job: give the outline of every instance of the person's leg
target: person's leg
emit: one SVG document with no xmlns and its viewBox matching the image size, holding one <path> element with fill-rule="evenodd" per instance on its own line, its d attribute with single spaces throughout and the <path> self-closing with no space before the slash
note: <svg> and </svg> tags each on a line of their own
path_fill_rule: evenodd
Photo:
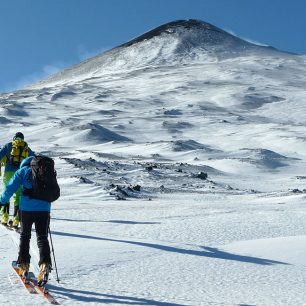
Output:
<svg viewBox="0 0 306 306">
<path fill-rule="evenodd" d="M 8 202 L 2 209 L 2 218 L 1 222 L 4 224 L 7 224 L 9 220 L 9 213 L 10 203 Z M 14 173 L 15 172 L 7 171 L 9 172 L 4 172 L 3 181 L 3 190 L 5 190 L 7 184 L 12 177 L 13 177 Z"/>
<path fill-rule="evenodd" d="M 48 232 L 50 219 L 50 215 L 49 212 L 37 212 L 35 215 L 35 226 L 37 238 L 37 243 L 39 250 L 40 257 L 39 264 L 40 265 L 43 263 L 50 264 L 51 266 L 51 259 L 50 248 L 48 238 Z"/>
<path fill-rule="evenodd" d="M 15 172 L 11 171 L 5 171 L 4 174 L 3 179 L 4 187 L 6 186 L 9 181 L 14 175 Z"/>
<path fill-rule="evenodd" d="M 40 256 L 39 264 L 40 268 L 40 272 L 37 277 L 38 286 L 42 286 L 47 283 L 49 274 L 52 268 L 51 265 L 51 259 L 50 248 L 48 238 L 48 232 L 49 228 L 50 216 L 49 212 L 42 212 L 37 214 L 35 222 L 35 226 L 37 235 L 37 242 L 39 250 Z"/>
<path fill-rule="evenodd" d="M 21 227 L 20 240 L 19 249 L 18 260 L 17 260 L 19 263 L 22 262 L 30 263 L 30 259 L 31 257 L 29 251 L 30 248 L 31 230 L 33 222 L 33 216 L 31 212 L 29 212 L 21 211 L 20 213 L 21 221 L 20 219 Z"/>
<path fill-rule="evenodd" d="M 20 220 L 20 216 L 19 205 L 17 207 L 15 204 L 14 208 L 13 223 L 13 227 L 17 228 L 19 224 Z"/>
<path fill-rule="evenodd" d="M 13 196 L 14 205 L 19 207 L 20 202 L 21 188 L 19 187 L 15 194 Z"/>
<path fill-rule="evenodd" d="M 4 206 L 2 207 L 1 212 L 2 216 L 1 217 L 1 223 L 5 225 L 8 223 L 9 219 L 9 209 L 10 205 L 9 202 Z"/>
<path fill-rule="evenodd" d="M 13 220 L 13 225 L 14 227 L 18 227 L 20 219 L 19 210 L 20 198 L 21 192 L 21 188 L 18 188 L 18 189 L 14 195 L 13 196 L 14 207 Z"/>
</svg>

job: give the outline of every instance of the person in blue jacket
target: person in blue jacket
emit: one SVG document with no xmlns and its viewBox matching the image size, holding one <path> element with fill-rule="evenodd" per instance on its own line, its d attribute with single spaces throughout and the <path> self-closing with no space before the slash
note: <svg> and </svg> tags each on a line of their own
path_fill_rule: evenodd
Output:
<svg viewBox="0 0 306 306">
<path fill-rule="evenodd" d="M 17 132 L 13 138 L 13 141 L 6 144 L 0 149 L 0 159 L 5 165 L 4 173 L 3 178 L 3 189 L 5 189 L 7 184 L 14 174 L 18 169 L 23 159 L 29 156 L 33 156 L 34 152 L 29 148 L 27 142 L 24 141 L 24 136 L 21 132 Z M 13 227 L 17 228 L 19 224 L 19 218 L 20 220 L 19 211 L 20 188 L 16 190 L 13 198 L 14 202 L 14 211 L 12 223 Z M 2 216 L 1 223 L 5 225 L 9 224 L 9 203 L 2 208 Z"/>
<path fill-rule="evenodd" d="M 51 260 L 50 247 L 48 239 L 48 231 L 50 219 L 50 215 L 51 203 L 43 200 L 30 198 L 23 194 L 24 190 L 32 188 L 32 171 L 30 167 L 30 164 L 33 157 L 28 157 L 21 162 L 20 169 L 15 172 L 14 175 L 7 184 L 5 189 L 0 198 L 0 205 L 4 205 L 8 203 L 13 194 L 21 187 L 20 205 L 19 203 L 20 211 L 20 222 L 21 228 L 19 250 L 17 262 L 20 268 L 22 276 L 26 277 L 29 270 L 31 256 L 29 251 L 30 247 L 31 230 L 33 222 L 35 226 L 40 258 L 39 263 L 40 269 L 40 273 L 38 276 L 38 282 L 42 281 L 46 273 L 49 273 L 51 269 Z"/>
</svg>

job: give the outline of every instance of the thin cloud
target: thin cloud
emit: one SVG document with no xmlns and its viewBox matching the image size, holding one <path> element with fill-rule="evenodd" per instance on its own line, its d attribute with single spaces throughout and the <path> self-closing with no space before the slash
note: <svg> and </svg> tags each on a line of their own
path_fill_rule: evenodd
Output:
<svg viewBox="0 0 306 306">
<path fill-rule="evenodd" d="M 90 50 L 86 49 L 84 45 L 78 45 L 75 56 L 76 59 L 75 62 L 57 62 L 43 66 L 40 71 L 35 72 L 28 75 L 23 76 L 15 82 L 8 84 L 3 88 L 2 87 L 1 92 L 9 92 L 19 90 L 37 82 L 66 68 L 97 55 L 108 50 L 108 48 L 104 47 L 99 48 L 95 50 Z"/>
<path fill-rule="evenodd" d="M 268 47 L 269 45 L 259 42 L 255 40 L 243 37 L 242 38 L 242 39 L 248 42 L 259 46 Z"/>
<path fill-rule="evenodd" d="M 79 45 L 77 49 L 77 53 L 78 57 L 81 61 L 86 60 L 104 52 L 110 49 L 111 48 L 106 47 L 102 47 L 94 50 L 89 50 L 83 45 Z"/>
<path fill-rule="evenodd" d="M 260 46 L 268 47 L 268 45 L 257 41 L 255 40 L 243 37 L 241 37 L 231 30 L 224 30 L 227 32 L 236 37 L 246 41 L 253 44 Z"/>
<path fill-rule="evenodd" d="M 42 68 L 41 70 L 31 74 L 23 76 L 18 80 L 15 82 L 11 84 L 6 86 L 5 91 L 14 91 L 19 89 L 23 89 L 23 88 L 32 84 L 39 81 L 40 80 L 61 70 L 67 67 L 68 64 L 62 63 L 58 63 L 56 64 L 49 64 L 43 67 Z"/>
</svg>

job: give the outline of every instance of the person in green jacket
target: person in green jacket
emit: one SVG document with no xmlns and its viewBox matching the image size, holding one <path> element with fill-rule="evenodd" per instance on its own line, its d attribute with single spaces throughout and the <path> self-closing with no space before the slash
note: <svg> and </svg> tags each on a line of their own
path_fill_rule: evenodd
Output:
<svg viewBox="0 0 306 306">
<path fill-rule="evenodd" d="M 0 149 L 0 160 L 5 161 L 5 165 L 3 177 L 3 190 L 4 190 L 9 181 L 14 175 L 17 170 L 18 170 L 21 163 L 26 157 L 30 156 L 34 156 L 34 152 L 29 148 L 27 142 L 24 141 L 24 136 L 21 132 L 17 132 L 13 138 L 13 141 L 6 144 Z M 20 187 L 16 192 L 13 197 L 14 205 L 14 209 L 13 220 L 9 222 L 9 202 L 1 208 L 2 215 L 1 222 L 2 224 L 7 225 L 9 224 L 16 228 L 18 227 L 20 218 L 19 215 Z"/>
</svg>

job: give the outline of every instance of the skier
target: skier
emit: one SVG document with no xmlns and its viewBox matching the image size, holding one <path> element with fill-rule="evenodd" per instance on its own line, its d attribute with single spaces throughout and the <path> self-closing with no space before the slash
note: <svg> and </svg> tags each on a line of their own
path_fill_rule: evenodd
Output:
<svg viewBox="0 0 306 306">
<path fill-rule="evenodd" d="M 48 275 L 51 270 L 51 262 L 50 247 L 48 239 L 48 231 L 49 227 L 51 202 L 35 198 L 35 196 L 32 192 L 35 180 L 31 167 L 32 167 L 33 163 L 31 164 L 32 159 L 36 159 L 38 157 L 28 157 L 21 162 L 20 169 L 16 171 L 12 179 L 8 182 L 4 191 L 0 197 L 0 205 L 5 205 L 13 194 L 22 186 L 22 193 L 20 199 L 20 220 L 21 228 L 19 250 L 17 262 L 20 268 L 20 274 L 25 278 L 27 277 L 29 270 L 31 256 L 29 252 L 30 246 L 31 230 L 33 222 L 35 226 L 37 238 L 37 243 L 39 250 L 40 258 L 39 262 L 40 272 L 37 278 L 38 284 L 43 286 L 47 281 Z M 59 196 L 59 186 L 58 189 L 58 194 L 57 199 Z"/>
<path fill-rule="evenodd" d="M 19 169 L 20 164 L 22 160 L 29 156 L 33 156 L 34 152 L 29 148 L 27 143 L 24 140 L 24 136 L 21 132 L 17 132 L 14 137 L 12 142 L 5 144 L 0 150 L 0 160 L 5 166 L 3 180 L 3 189 L 5 189 L 8 182 L 13 176 L 15 172 Z M 18 227 L 20 217 L 19 214 L 20 189 L 18 189 L 14 195 L 14 211 L 12 225 L 15 229 Z M 5 206 L 1 208 L 2 216 L 1 223 L 8 226 L 9 218 L 9 202 Z"/>
</svg>

